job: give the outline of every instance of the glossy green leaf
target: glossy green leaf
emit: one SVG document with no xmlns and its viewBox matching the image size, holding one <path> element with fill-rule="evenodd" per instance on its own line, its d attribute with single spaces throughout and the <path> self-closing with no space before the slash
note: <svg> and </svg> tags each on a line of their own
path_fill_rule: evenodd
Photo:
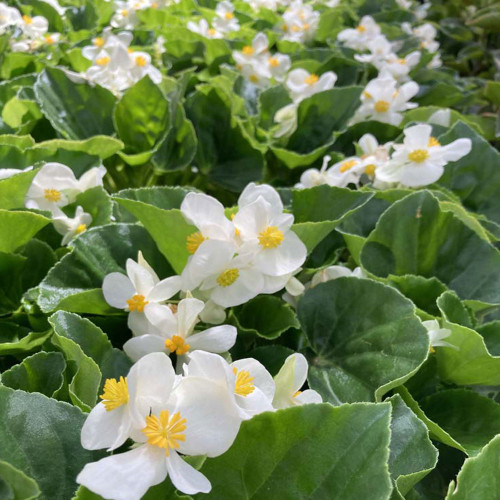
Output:
<svg viewBox="0 0 500 500">
<path fill-rule="evenodd" d="M 36 233 L 50 222 L 48 218 L 36 213 L 24 211 L 9 211 L 0 209 L 0 252 L 12 252 L 28 242 Z"/>
</svg>

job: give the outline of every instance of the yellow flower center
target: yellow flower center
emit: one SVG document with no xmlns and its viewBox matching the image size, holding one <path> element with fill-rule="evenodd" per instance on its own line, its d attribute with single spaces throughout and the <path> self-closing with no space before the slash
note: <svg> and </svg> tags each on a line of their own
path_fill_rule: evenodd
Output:
<svg viewBox="0 0 500 500">
<path fill-rule="evenodd" d="M 432 346 L 429 347 L 429 352 L 432 353 L 432 354 L 436 352 L 434 347 Z"/>
<path fill-rule="evenodd" d="M 363 91 L 362 94 L 365 98 L 370 99 L 372 99 L 372 95 L 366 91 Z"/>
<path fill-rule="evenodd" d="M 288 26 L 285 24 L 283 24 L 281 29 L 285 32 L 289 31 L 288 30 Z"/>
<path fill-rule="evenodd" d="M 234 229 L 234 233 L 236 237 L 240 236 L 240 231 L 239 229 L 235 227 Z M 231 215 L 231 220 L 234 220 L 234 218 L 236 214 L 234 213 L 232 214 Z"/>
<path fill-rule="evenodd" d="M 231 12 L 226 12 L 225 14 L 225 18 L 226 20 L 230 20 L 234 18 L 234 14 Z"/>
<path fill-rule="evenodd" d="M 194 254 L 199 247 L 207 238 L 204 237 L 201 232 L 195 232 L 187 236 L 186 243 L 186 247 L 187 251 L 191 254 Z"/>
<path fill-rule="evenodd" d="M 144 296 L 140 294 L 136 294 L 131 298 L 126 301 L 128 305 L 130 311 L 134 311 L 143 312 L 145 307 L 148 303 L 148 301 L 146 301 Z"/>
<path fill-rule="evenodd" d="M 216 30 L 214 28 L 210 28 L 209 30 L 208 28 L 208 33 L 211 37 L 212 36 L 216 35 Z"/>
<path fill-rule="evenodd" d="M 270 57 L 268 60 L 269 65 L 272 67 L 277 67 L 279 66 L 279 62 L 277 58 L 275 57 Z"/>
<path fill-rule="evenodd" d="M 296 398 L 298 396 L 303 392 L 299 390 L 298 392 L 297 390 L 297 392 L 293 394 L 292 398 Z"/>
<path fill-rule="evenodd" d="M 171 339 L 165 340 L 165 344 L 166 348 L 170 350 L 171 354 L 175 352 L 178 355 L 182 355 L 187 353 L 190 349 L 190 345 L 185 342 L 184 338 L 178 335 L 173 335 Z"/>
<path fill-rule="evenodd" d="M 218 285 L 222 287 L 226 287 L 232 285 L 239 277 L 239 270 L 236 268 L 231 268 L 233 269 L 228 269 L 223 272 L 217 277 L 217 281 Z"/>
<path fill-rule="evenodd" d="M 406 59 L 402 58 L 398 58 L 397 60 L 396 58 L 396 62 L 399 64 L 406 65 L 407 63 Z"/>
<path fill-rule="evenodd" d="M 98 37 L 93 39 L 93 44 L 99 48 L 102 48 L 105 44 L 105 42 L 103 38 L 102 37 Z"/>
<path fill-rule="evenodd" d="M 249 80 L 253 83 L 258 83 L 259 79 L 255 74 L 253 74 L 249 76 Z"/>
<path fill-rule="evenodd" d="M 46 43 L 50 45 L 54 43 L 55 42 L 54 38 L 50 35 L 46 35 L 45 38 Z"/>
<path fill-rule="evenodd" d="M 128 16 L 129 11 L 126 9 L 124 9 L 121 11 L 121 15 L 124 17 Z"/>
<path fill-rule="evenodd" d="M 358 164 L 358 161 L 354 159 L 352 159 L 344 162 L 340 167 L 339 171 L 342 173 L 344 173 L 354 167 L 354 166 Z"/>
<path fill-rule="evenodd" d="M 158 4 L 157 2 L 153 2 L 151 6 L 153 9 L 157 9 L 159 5 Z"/>
<path fill-rule="evenodd" d="M 315 74 L 313 73 L 306 77 L 304 81 L 304 82 L 309 85 L 311 86 L 315 84 L 319 81 L 319 77 Z"/>
<path fill-rule="evenodd" d="M 135 59 L 135 61 L 136 65 L 142 67 L 146 66 L 147 62 L 146 58 L 142 56 L 137 56 Z"/>
<path fill-rule="evenodd" d="M 434 137 L 430 137 L 428 143 L 428 147 L 430 147 L 441 146 L 440 142 Z"/>
<path fill-rule="evenodd" d="M 303 28 L 304 31 L 308 30 L 310 26 L 310 24 L 308 23 L 304 23 Z"/>
<path fill-rule="evenodd" d="M 25 24 L 31 25 L 33 22 L 33 18 L 27 15 L 23 15 L 22 18 Z"/>
<path fill-rule="evenodd" d="M 254 52 L 254 48 L 248 45 L 243 47 L 242 52 L 245 55 L 252 55 Z"/>
<path fill-rule="evenodd" d="M 61 192 L 55 189 L 45 189 L 44 192 L 44 198 L 50 202 L 57 202 L 61 200 Z"/>
<path fill-rule="evenodd" d="M 100 66 L 105 66 L 109 64 L 110 60 L 111 59 L 107 56 L 103 56 L 105 57 L 98 58 L 96 61 L 96 64 Z"/>
<path fill-rule="evenodd" d="M 372 164 L 366 166 L 364 171 L 366 175 L 372 176 L 374 175 L 376 167 L 376 165 Z"/>
<path fill-rule="evenodd" d="M 383 113 L 388 111 L 390 106 L 390 103 L 386 101 L 382 100 L 378 100 L 380 101 L 375 102 L 374 106 L 374 110 L 378 113 Z"/>
<path fill-rule="evenodd" d="M 80 224 L 76 229 L 76 233 L 79 234 L 83 233 L 87 228 L 86 224 Z"/>
<path fill-rule="evenodd" d="M 366 27 L 362 25 L 358 25 L 356 28 L 357 31 L 361 33 L 365 32 L 366 31 Z"/>
<path fill-rule="evenodd" d="M 103 394 L 99 396 L 103 401 L 106 411 L 111 411 L 127 403 L 129 399 L 129 396 L 127 383 L 127 379 L 121 376 L 118 382 L 115 378 L 107 379 L 104 386 L 104 390 Z"/>
<path fill-rule="evenodd" d="M 147 437 L 148 444 L 165 449 L 166 456 L 169 456 L 169 449 L 179 449 L 179 441 L 185 442 L 186 419 L 182 418 L 179 412 L 173 414 L 171 419 L 167 410 L 162 410 L 159 418 L 154 415 L 146 416 L 146 427 L 141 430 Z"/>
<path fill-rule="evenodd" d="M 245 397 L 252 393 L 254 391 L 255 387 L 253 383 L 254 377 L 250 377 L 249 371 L 243 370 L 239 370 L 235 367 L 233 367 L 233 372 L 236 376 L 235 387 L 234 393 L 238 395 Z"/>
<path fill-rule="evenodd" d="M 284 235 L 282 231 L 281 231 L 275 226 L 268 226 L 265 230 L 259 233 L 258 239 L 260 245 L 267 249 L 277 248 L 281 244 L 284 239 Z"/>
<path fill-rule="evenodd" d="M 418 149 L 413 151 L 408 154 L 408 159 L 413 162 L 417 163 L 421 163 L 425 161 L 429 156 L 429 154 L 427 150 L 423 149 Z"/>
</svg>

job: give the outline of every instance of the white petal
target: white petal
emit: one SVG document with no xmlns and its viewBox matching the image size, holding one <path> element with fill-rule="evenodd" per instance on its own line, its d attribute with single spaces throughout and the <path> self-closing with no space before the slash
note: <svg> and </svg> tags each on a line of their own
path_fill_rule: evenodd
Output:
<svg viewBox="0 0 500 500">
<path fill-rule="evenodd" d="M 193 298 L 186 298 L 179 302 L 176 316 L 178 328 L 178 334 L 184 338 L 188 336 L 198 321 L 198 316 L 204 308 L 204 304 L 203 301 Z"/>
<path fill-rule="evenodd" d="M 130 339 L 123 345 L 123 349 L 128 356 L 135 362 L 137 361 L 146 355 L 155 352 L 166 352 L 165 341 L 157 335 L 147 334 Z"/>
<path fill-rule="evenodd" d="M 265 367 L 258 361 L 252 358 L 247 358 L 238 360 L 232 363 L 230 367 L 236 367 L 238 371 L 241 370 L 245 370 L 249 372 L 250 376 L 254 378 L 253 382 L 255 386 L 259 388 L 267 398 L 272 401 L 275 391 L 275 383 L 272 377 Z"/>
<path fill-rule="evenodd" d="M 321 395 L 317 392 L 313 390 L 309 389 L 302 392 L 294 397 L 295 402 L 301 405 L 314 403 L 315 404 L 323 402 Z"/>
<path fill-rule="evenodd" d="M 198 471 L 182 459 L 175 451 L 171 450 L 169 456 L 166 460 L 168 474 L 174 486 L 181 492 L 189 495 L 199 493 L 208 493 L 211 489 L 211 483 L 202 473 Z"/>
<path fill-rule="evenodd" d="M 85 421 L 81 431 L 81 442 L 83 447 L 89 450 L 95 450 L 105 448 L 109 451 L 117 448 L 123 444 L 129 436 L 131 423 L 128 411 L 128 405 L 123 405 L 108 412 L 101 401 L 92 410 Z"/>
<path fill-rule="evenodd" d="M 185 197 L 181 205 L 181 209 L 182 213 L 188 222 L 194 225 L 201 230 L 207 225 L 221 225 L 229 231 L 231 226 L 230 221 L 226 218 L 224 206 L 219 201 L 212 197 L 202 193 L 189 192 Z"/>
<path fill-rule="evenodd" d="M 165 338 L 169 338 L 176 333 L 178 329 L 176 317 L 169 306 L 155 303 L 151 303 L 146 306 L 144 310 L 146 318 Z"/>
<path fill-rule="evenodd" d="M 204 351 L 198 350 L 189 354 L 189 362 L 185 370 L 186 376 L 198 377 L 211 380 L 221 384 L 225 387 L 228 387 L 228 380 L 234 378 L 230 376 L 232 373 L 229 365 L 221 356 Z"/>
<path fill-rule="evenodd" d="M 136 291 L 134 285 L 128 277 L 121 273 L 117 272 L 109 273 L 104 279 L 103 284 L 103 294 L 107 303 L 113 307 L 121 309 L 125 309 L 129 306 L 126 301 L 134 295 Z"/>
<path fill-rule="evenodd" d="M 412 165 L 404 166 L 401 170 L 401 175 L 400 182 L 404 185 L 410 187 L 426 186 L 435 182 L 441 177 L 444 171 L 444 167 L 438 165 L 434 165 L 430 162 L 426 162 L 417 166 L 410 166 Z"/>
<path fill-rule="evenodd" d="M 135 336 L 146 335 L 144 334 L 152 333 L 156 328 L 147 320 L 146 312 L 150 305 L 149 303 L 145 308 L 143 312 L 135 311 L 131 311 L 128 316 L 127 325 L 134 335 Z"/>
<path fill-rule="evenodd" d="M 274 378 L 276 386 L 275 396 L 273 402 L 273 406 L 278 409 L 291 406 L 291 399 L 296 392 L 302 387 L 306 379 L 308 366 L 307 361 L 303 355 L 299 353 L 296 353 L 289 356 L 286 360 L 279 372 Z"/>
<path fill-rule="evenodd" d="M 112 500 L 140 500 L 150 487 L 163 482 L 167 475 L 166 459 L 164 450 L 147 445 L 143 445 L 131 451 L 106 457 L 96 462 L 86 464 L 84 468 L 77 477 L 76 481 L 95 493 Z"/>
<path fill-rule="evenodd" d="M 227 351 L 233 347 L 236 341 L 237 331 L 235 327 L 230 325 L 222 325 L 220 326 L 213 327 L 199 333 L 197 333 L 188 337 L 187 341 L 191 348 L 191 350 L 201 350 L 216 353 L 222 353 Z"/>
<path fill-rule="evenodd" d="M 131 259 L 127 259 L 126 266 L 127 274 L 130 279 L 134 285 L 137 293 L 147 297 L 149 293 L 156 283 L 155 284 L 154 276 L 152 276 L 150 272 Z"/>
<path fill-rule="evenodd" d="M 259 197 L 261 197 L 269 203 L 273 208 L 273 212 L 280 213 L 283 211 L 283 205 L 280 197 L 277 191 L 272 187 L 268 185 L 257 185 L 253 182 L 248 184 L 241 194 L 238 200 L 238 205 L 240 209 L 245 206 L 255 201 Z"/>
<path fill-rule="evenodd" d="M 470 153 L 472 146 L 472 141 L 468 138 L 463 138 L 454 141 L 447 145 L 442 147 L 443 151 L 443 157 L 447 162 L 456 161 Z"/>
<path fill-rule="evenodd" d="M 179 292 L 181 288 L 182 284 L 182 280 L 180 276 L 171 276 L 157 283 L 154 287 L 150 292 L 147 297 L 150 302 L 163 302 L 169 299 Z"/>
</svg>

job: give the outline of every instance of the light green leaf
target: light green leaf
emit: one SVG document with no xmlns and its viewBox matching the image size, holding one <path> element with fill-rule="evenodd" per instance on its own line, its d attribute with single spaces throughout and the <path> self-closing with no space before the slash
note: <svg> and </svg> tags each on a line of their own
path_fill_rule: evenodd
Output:
<svg viewBox="0 0 500 500">
<path fill-rule="evenodd" d="M 0 209 L 0 251 L 5 252 L 12 252 L 28 242 L 36 233 L 50 222 L 50 219 L 36 213 L 24 211 L 11 211 Z"/>
<path fill-rule="evenodd" d="M 41 493 L 37 483 L 34 480 L 12 465 L 4 461 L 0 461 L 0 481 L 4 481 L 10 489 L 13 497 L 7 498 L 7 500 L 27 500 L 33 500 L 39 497 L 40 493 Z"/>
</svg>

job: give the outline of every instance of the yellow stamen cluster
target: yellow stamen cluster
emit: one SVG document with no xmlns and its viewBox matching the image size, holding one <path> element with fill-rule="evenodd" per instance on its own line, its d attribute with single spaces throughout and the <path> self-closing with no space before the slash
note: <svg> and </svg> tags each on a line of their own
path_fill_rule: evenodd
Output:
<svg viewBox="0 0 500 500">
<path fill-rule="evenodd" d="M 124 17 L 128 16 L 129 12 L 127 9 L 123 9 L 121 12 L 121 15 Z"/>
<path fill-rule="evenodd" d="M 319 80 L 319 78 L 316 74 L 312 73 L 312 74 L 305 78 L 304 83 L 309 84 L 307 85 L 312 85 L 316 84 Z"/>
<path fill-rule="evenodd" d="M 111 59 L 107 56 L 106 56 L 96 59 L 96 64 L 100 66 L 105 66 L 109 64 L 110 60 Z"/>
<path fill-rule="evenodd" d="M 440 142 L 434 137 L 431 136 L 429 139 L 428 143 L 428 147 L 430 147 L 441 146 Z"/>
<path fill-rule="evenodd" d="M 356 28 L 357 31 L 361 33 L 365 32 L 366 31 L 366 27 L 362 25 L 358 25 Z"/>
<path fill-rule="evenodd" d="M 170 350 L 171 354 L 175 352 L 178 355 L 182 355 L 187 353 L 190 349 L 190 345 L 185 342 L 184 338 L 178 335 L 172 335 L 174 336 L 170 339 L 165 340 L 165 344 L 166 348 Z"/>
<path fill-rule="evenodd" d="M 403 65 L 406 65 L 407 63 L 406 59 L 402 58 L 398 58 L 397 60 L 396 58 L 396 62 Z"/>
<path fill-rule="evenodd" d="M 251 46 L 248 45 L 243 47 L 242 52 L 243 54 L 249 56 L 247 55 L 252 55 L 254 52 L 254 50 L 252 46 Z"/>
<path fill-rule="evenodd" d="M 93 39 L 93 43 L 96 47 L 101 48 L 105 45 L 105 42 L 103 38 L 101 37 L 97 37 Z"/>
<path fill-rule="evenodd" d="M 382 100 L 378 100 L 380 101 L 375 102 L 374 106 L 374 110 L 378 113 L 383 113 L 388 111 L 390 107 L 390 103 L 386 101 Z"/>
<path fill-rule="evenodd" d="M 371 94 L 366 91 L 363 91 L 362 93 L 363 97 L 365 97 L 367 99 L 371 99 L 373 98 Z"/>
<path fill-rule="evenodd" d="M 235 394 L 245 397 L 252 393 L 256 389 L 253 383 L 254 377 L 250 377 L 249 371 L 243 370 L 239 370 L 235 367 L 233 367 L 233 372 L 236 376 L 235 387 L 235 391 L 234 389 Z"/>
<path fill-rule="evenodd" d="M 298 396 L 303 392 L 299 390 L 298 392 L 297 390 L 297 392 L 293 394 L 292 398 L 296 398 Z"/>
<path fill-rule="evenodd" d="M 372 164 L 366 166 L 364 171 L 366 175 L 372 176 L 374 175 L 376 167 L 376 165 Z"/>
<path fill-rule="evenodd" d="M 354 159 L 352 159 L 344 162 L 340 167 L 339 171 L 342 173 L 344 173 L 352 168 L 358 164 L 358 161 Z"/>
<path fill-rule="evenodd" d="M 187 237 L 186 242 L 186 247 L 187 251 L 191 254 L 194 254 L 199 247 L 207 238 L 204 237 L 201 232 L 194 232 Z"/>
<path fill-rule="evenodd" d="M 230 20 L 234 18 L 234 14 L 231 12 L 226 12 L 225 14 L 225 18 L 226 20 Z"/>
<path fill-rule="evenodd" d="M 272 67 L 277 67 L 279 66 L 279 62 L 277 58 L 275 57 L 270 57 L 268 60 L 269 65 Z"/>
<path fill-rule="evenodd" d="M 22 18 L 25 24 L 31 25 L 33 22 L 33 18 L 27 15 L 23 15 Z"/>
<path fill-rule="evenodd" d="M 127 403 L 129 398 L 127 379 L 122 376 L 118 382 L 115 378 L 107 379 L 104 386 L 103 394 L 99 396 L 103 401 L 106 411 L 111 411 Z"/>
<path fill-rule="evenodd" d="M 44 198 L 50 202 L 57 202 L 61 200 L 61 192 L 55 189 L 45 189 L 44 192 Z"/>
<path fill-rule="evenodd" d="M 208 28 L 208 33 L 211 37 L 212 36 L 216 35 L 217 32 L 216 31 L 214 28 L 210 28 L 209 30 Z"/>
<path fill-rule="evenodd" d="M 52 45 L 55 41 L 53 37 L 50 35 L 46 35 L 45 37 L 45 41 L 48 45 Z"/>
<path fill-rule="evenodd" d="M 408 154 L 408 159 L 413 162 L 417 163 L 421 163 L 425 161 L 429 156 L 429 152 L 427 150 L 423 149 L 416 149 L 418 150 L 414 150 Z"/>
<path fill-rule="evenodd" d="M 268 226 L 266 229 L 259 233 L 258 237 L 259 243 L 261 246 L 267 249 L 277 248 L 281 244 L 284 239 L 284 235 L 282 231 L 281 231 L 275 226 Z"/>
<path fill-rule="evenodd" d="M 128 305 L 130 311 L 134 311 L 143 312 L 145 307 L 149 302 L 145 300 L 144 296 L 140 294 L 135 294 L 134 296 L 126 301 Z"/>
<path fill-rule="evenodd" d="M 76 229 L 76 233 L 79 234 L 80 234 L 87 230 L 87 225 L 85 224 L 80 224 Z"/>
<path fill-rule="evenodd" d="M 147 437 L 147 442 L 151 445 L 165 449 L 166 456 L 169 456 L 169 449 L 179 449 L 179 442 L 185 441 L 186 419 L 182 418 L 179 412 L 173 414 L 171 419 L 167 410 L 162 410 L 159 418 L 154 415 L 146 416 L 146 427 L 141 430 Z"/>
<path fill-rule="evenodd" d="M 259 79 L 257 75 L 253 74 L 249 76 L 249 80 L 253 83 L 258 83 Z"/>
<path fill-rule="evenodd" d="M 217 281 L 218 285 L 222 287 L 226 287 L 232 285 L 239 277 L 239 271 L 236 267 L 232 269 L 228 269 L 223 272 L 217 277 Z"/>
<path fill-rule="evenodd" d="M 135 61 L 136 65 L 140 67 L 143 67 L 147 65 L 147 61 L 145 57 L 141 56 L 136 56 Z"/>
</svg>

